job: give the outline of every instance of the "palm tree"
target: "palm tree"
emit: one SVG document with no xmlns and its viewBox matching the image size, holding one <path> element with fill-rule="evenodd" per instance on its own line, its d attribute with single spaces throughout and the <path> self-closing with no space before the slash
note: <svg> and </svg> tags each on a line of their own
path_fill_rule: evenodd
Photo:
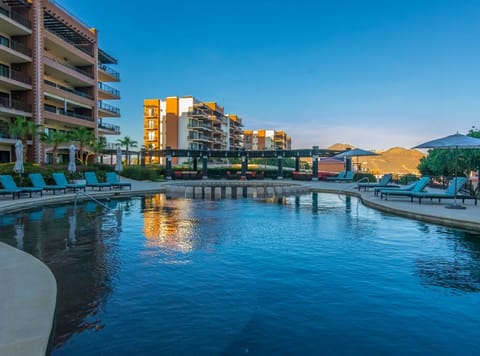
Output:
<svg viewBox="0 0 480 356">
<path fill-rule="evenodd" d="M 134 148 L 138 147 L 138 141 L 132 140 L 130 137 L 126 136 L 122 139 L 117 139 L 117 141 L 121 146 L 125 146 L 126 148 L 127 160 L 127 164 L 130 165 L 130 155 L 129 148 Z"/>
<path fill-rule="evenodd" d="M 107 142 L 105 138 L 106 137 L 97 137 L 99 138 L 93 140 L 90 144 L 90 147 L 92 151 L 92 155 L 94 155 L 97 157 L 96 160 L 98 164 L 98 156 L 105 151 L 106 145 L 107 147 Z M 89 155 L 91 154 L 86 154 Z"/>
<path fill-rule="evenodd" d="M 84 127 L 80 127 L 71 131 L 69 136 L 71 140 L 79 142 L 79 150 L 77 160 L 84 166 L 88 166 L 88 155 L 85 155 L 85 147 L 90 145 L 94 142 L 95 138 L 93 131 L 89 130 Z"/>
<path fill-rule="evenodd" d="M 22 116 L 17 116 L 15 120 L 9 124 L 8 130 L 10 135 L 22 141 L 23 147 L 23 158 L 26 162 L 27 154 L 27 141 L 39 135 L 40 135 L 40 130 L 43 126 L 32 121 L 28 120 Z"/>
<path fill-rule="evenodd" d="M 69 142 L 69 138 L 66 133 L 65 133 L 61 131 L 55 131 L 51 130 L 48 134 L 42 134 L 40 139 L 44 143 L 52 146 L 52 159 L 53 163 L 56 163 L 58 147 L 62 144 Z"/>
</svg>

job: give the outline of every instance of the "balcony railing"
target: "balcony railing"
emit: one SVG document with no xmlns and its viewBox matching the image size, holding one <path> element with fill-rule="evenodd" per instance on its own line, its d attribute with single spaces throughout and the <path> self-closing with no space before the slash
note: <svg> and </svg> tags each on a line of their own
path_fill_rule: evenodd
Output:
<svg viewBox="0 0 480 356">
<path fill-rule="evenodd" d="M 19 42 L 14 40 L 12 40 L 0 35 L 0 45 L 5 47 L 10 48 L 25 55 L 29 57 L 31 57 L 32 53 L 31 49 L 27 48 L 26 46 Z"/>
<path fill-rule="evenodd" d="M 18 13 L 13 10 L 8 10 L 4 8 L 0 7 L 0 14 L 2 14 L 8 17 L 26 27 L 30 29 L 31 29 L 31 22 L 26 18 L 22 15 Z"/>
<path fill-rule="evenodd" d="M 212 130 L 212 127 L 208 124 L 196 122 L 189 122 L 188 124 L 188 128 L 191 129 L 197 129 L 201 128 L 203 129 Z"/>
<path fill-rule="evenodd" d="M 23 83 L 30 84 L 31 84 L 31 78 L 27 75 L 25 73 L 14 70 L 7 67 L 0 67 L 0 76 L 15 80 Z"/>
<path fill-rule="evenodd" d="M 51 105 L 45 104 L 44 106 L 44 110 L 48 112 L 51 112 L 59 115 L 63 115 L 87 121 L 93 121 L 93 117 L 76 113 L 75 113 L 71 111 L 65 111 L 65 110 Z"/>
<path fill-rule="evenodd" d="M 45 58 L 47 58 L 61 65 L 71 69 L 81 74 L 93 79 L 94 77 L 92 74 L 80 68 L 76 67 L 72 65 L 59 60 L 55 58 L 49 56 L 45 56 Z"/>
<path fill-rule="evenodd" d="M 19 100 L 10 99 L 5 97 L 0 97 L 0 107 L 17 110 L 25 112 L 31 112 L 31 105 Z"/>
<path fill-rule="evenodd" d="M 101 101 L 99 101 L 99 103 L 98 108 L 113 113 L 120 115 L 120 110 L 119 108 L 109 104 L 104 103 Z"/>
<path fill-rule="evenodd" d="M 33 56 L 32 55 L 32 50 L 21 43 L 17 41 L 11 40 L 10 44 L 10 48 L 15 50 L 29 57 Z"/>
<path fill-rule="evenodd" d="M 111 131 L 115 132 L 116 133 L 120 133 L 120 126 L 107 123 L 100 123 L 99 121 L 98 127 L 101 128 Z"/>
<path fill-rule="evenodd" d="M 100 69 L 111 76 L 117 79 L 118 80 L 120 80 L 120 76 L 119 72 L 116 71 L 109 67 L 104 64 L 99 64 L 99 69 Z"/>
<path fill-rule="evenodd" d="M 205 135 L 197 135 L 190 133 L 188 136 L 188 140 L 193 141 L 203 141 L 212 142 L 212 138 Z"/>
<path fill-rule="evenodd" d="M 101 82 L 98 83 L 98 88 L 103 91 L 115 96 L 120 97 L 120 91 L 107 85 Z"/>
<path fill-rule="evenodd" d="M 48 85 L 59 89 L 63 91 L 71 93 L 76 95 L 81 96 L 88 99 L 93 100 L 93 96 L 90 95 L 86 93 L 73 89 L 60 85 L 54 82 L 48 80 L 44 80 L 44 83 Z"/>
</svg>

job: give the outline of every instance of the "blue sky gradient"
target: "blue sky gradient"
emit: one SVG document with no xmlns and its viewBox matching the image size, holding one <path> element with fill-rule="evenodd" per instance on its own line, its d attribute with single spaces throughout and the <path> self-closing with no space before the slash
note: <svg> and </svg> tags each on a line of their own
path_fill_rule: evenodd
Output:
<svg viewBox="0 0 480 356">
<path fill-rule="evenodd" d="M 426 141 L 457 132 L 466 133 L 473 126 L 479 126 L 480 47 L 478 43 L 480 32 L 480 2 L 475 0 L 415 0 L 363 1 L 349 0 L 312 1 L 298 0 L 294 2 L 247 0 L 235 2 L 214 0 L 206 1 L 162 1 L 122 2 L 110 0 L 56 0 L 59 4 L 87 24 L 99 30 L 100 47 L 118 59 L 122 82 L 111 84 L 121 91 L 122 101 L 113 104 L 121 107 L 122 119 L 109 121 L 122 127 L 122 136 L 129 136 L 143 144 L 143 99 L 190 95 L 204 101 L 217 101 L 228 112 L 242 116 L 245 129 L 282 129 L 291 135 L 293 148 L 317 146 L 325 148 L 335 143 L 349 143 L 365 149 L 384 149 L 396 146 L 411 147 Z"/>
</svg>

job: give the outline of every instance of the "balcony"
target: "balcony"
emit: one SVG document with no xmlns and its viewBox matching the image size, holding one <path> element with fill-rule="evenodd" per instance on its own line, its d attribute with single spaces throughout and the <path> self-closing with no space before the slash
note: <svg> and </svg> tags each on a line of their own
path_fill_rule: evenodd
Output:
<svg viewBox="0 0 480 356">
<path fill-rule="evenodd" d="M 111 100 L 120 99 L 120 91 L 107 85 L 99 81 L 98 85 L 99 93 L 98 91 L 99 99 L 102 100 Z"/>
<path fill-rule="evenodd" d="M 29 35 L 32 33 L 31 26 L 31 22 L 26 18 L 13 10 L 8 10 L 4 8 L 0 7 L 0 26 L 3 32 L 13 36 Z"/>
<path fill-rule="evenodd" d="M 54 82 L 48 80 L 44 80 L 45 84 L 52 88 L 56 88 L 56 90 L 52 90 L 53 94 L 57 94 L 61 96 L 67 93 L 70 94 L 80 97 L 81 98 L 74 98 L 76 99 L 80 99 L 81 102 L 85 101 L 85 104 L 89 105 L 93 105 L 93 103 L 91 102 L 94 98 L 90 95 L 84 92 L 63 86 Z M 81 100 L 83 99 L 87 99 L 90 101 Z M 44 88 L 48 91 L 49 91 L 48 88 Z"/>
<path fill-rule="evenodd" d="M 98 78 L 100 82 L 119 82 L 120 80 L 120 76 L 119 72 L 116 71 L 104 64 L 99 64 L 98 67 L 99 71 L 98 72 Z"/>
<path fill-rule="evenodd" d="M 95 125 L 93 116 L 90 116 L 76 113 L 71 110 L 67 110 L 67 111 L 62 108 L 47 104 L 44 105 L 45 119 L 51 119 L 57 121 L 75 124 L 78 126 L 83 126 L 94 127 Z M 82 122 L 77 121 L 82 119 Z"/>
<path fill-rule="evenodd" d="M 10 68 L 1 66 L 0 69 L 0 85 L 8 90 L 32 90 L 31 79 L 29 76 L 22 72 L 16 71 Z"/>
<path fill-rule="evenodd" d="M 55 16 L 46 12 L 44 14 L 44 26 L 47 31 L 62 40 L 62 42 L 66 43 L 76 49 L 81 51 L 91 57 L 95 56 L 94 55 L 94 44 L 91 39 L 84 36 L 81 32 L 77 32 L 54 17 Z"/>
<path fill-rule="evenodd" d="M 88 86 L 94 86 L 95 84 L 94 78 L 92 74 L 82 69 L 61 61 L 55 58 L 47 56 L 44 56 L 45 74 L 55 78 L 61 81 L 67 82 L 73 86 L 77 87 Z"/>
<path fill-rule="evenodd" d="M 6 61 L 10 63 L 22 63 L 31 62 L 32 60 L 31 55 L 32 57 L 31 49 L 28 48 L 21 43 L 16 41 L 12 40 L 0 35 L 0 56 Z"/>
<path fill-rule="evenodd" d="M 23 101 L 11 99 L 3 97 L 0 97 L 0 113 L 3 113 L 13 115 L 32 116 L 32 107 L 28 104 Z"/>
<path fill-rule="evenodd" d="M 121 133 L 120 130 L 120 126 L 107 123 L 105 123 L 99 122 L 98 125 L 99 130 L 100 130 L 105 133 L 110 134 L 114 134 L 118 135 Z M 108 132 L 105 132 L 106 131 Z"/>
<path fill-rule="evenodd" d="M 120 110 L 119 108 L 109 104 L 104 103 L 101 101 L 99 101 L 98 106 L 99 113 L 99 117 L 119 117 L 120 115 Z"/>
<path fill-rule="evenodd" d="M 211 131 L 212 129 L 211 125 L 207 124 L 208 123 L 196 122 L 191 122 L 193 121 L 189 122 L 187 128 L 193 130 L 204 130 Z"/>
<path fill-rule="evenodd" d="M 199 142 L 208 142 L 208 143 L 212 142 L 212 141 L 211 137 L 204 135 L 194 133 L 190 133 L 188 136 L 188 141 Z"/>
</svg>

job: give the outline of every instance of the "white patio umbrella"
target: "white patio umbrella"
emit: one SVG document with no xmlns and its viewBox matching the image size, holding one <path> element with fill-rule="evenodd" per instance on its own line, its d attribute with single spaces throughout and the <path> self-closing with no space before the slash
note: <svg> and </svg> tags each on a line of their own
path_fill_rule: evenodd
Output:
<svg viewBox="0 0 480 356">
<path fill-rule="evenodd" d="M 427 148 L 436 149 L 455 149 L 455 177 L 457 177 L 458 163 L 458 148 L 467 149 L 471 149 L 480 148 L 480 139 L 473 137 L 460 134 L 458 133 L 440 138 L 423 143 L 412 148 L 429 149 Z M 454 203 L 446 206 L 446 208 L 455 209 L 466 209 L 465 205 L 457 204 L 456 194 L 454 198 Z M 458 188 L 455 186 L 455 192 Z M 455 180 L 455 184 L 456 185 L 457 180 Z"/>
<path fill-rule="evenodd" d="M 73 173 L 76 171 L 75 156 L 75 147 L 72 143 L 69 148 L 69 163 L 67 168 L 68 172 Z"/>
<path fill-rule="evenodd" d="M 120 146 L 121 145 L 117 145 L 116 156 L 116 163 L 115 168 L 114 168 L 117 173 L 119 173 L 123 170 L 122 161 L 122 150 Z"/>
<path fill-rule="evenodd" d="M 23 143 L 19 140 L 18 139 L 15 145 L 15 150 L 16 160 L 14 165 L 13 170 L 16 173 L 23 173 L 24 171 L 23 158 Z"/>
</svg>

